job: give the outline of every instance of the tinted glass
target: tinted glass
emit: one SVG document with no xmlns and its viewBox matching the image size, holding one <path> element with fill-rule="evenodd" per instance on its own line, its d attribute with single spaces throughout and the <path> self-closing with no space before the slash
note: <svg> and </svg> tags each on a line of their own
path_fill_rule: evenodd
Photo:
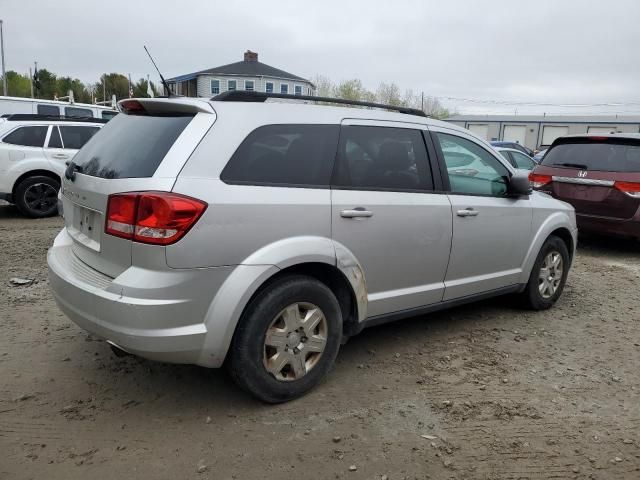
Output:
<svg viewBox="0 0 640 480">
<path fill-rule="evenodd" d="M 481 146 L 464 138 L 452 135 L 437 133 L 438 138 L 445 162 L 452 192 L 477 195 L 486 195 L 501 196 L 507 194 L 507 184 L 510 172 L 497 159 Z"/>
<path fill-rule="evenodd" d="M 110 119 L 114 117 L 118 114 L 118 112 L 106 110 L 103 110 L 101 113 L 101 117 L 104 119 Z"/>
<path fill-rule="evenodd" d="M 246 82 L 245 80 L 245 90 L 248 91 L 253 91 L 254 89 L 254 82 L 252 81 L 247 80 Z"/>
<path fill-rule="evenodd" d="M 596 170 L 618 172 L 640 172 L 640 142 L 631 140 L 619 139 L 614 139 L 603 141 L 588 141 L 577 139 L 573 142 L 557 144 L 547 151 L 541 163 L 548 166 L 568 168 L 576 168 L 586 170 Z"/>
<path fill-rule="evenodd" d="M 52 126 L 51 134 L 49 140 L 48 147 L 51 148 L 63 148 L 63 146 L 59 131 L 57 126 Z"/>
<path fill-rule="evenodd" d="M 273 93 L 274 84 L 271 82 L 266 82 L 266 87 L 265 89 L 267 93 Z"/>
<path fill-rule="evenodd" d="M 134 178 L 151 177 L 177 138 L 181 134 L 193 117 L 189 116 L 172 117 L 138 116 L 119 114 L 107 123 L 101 130 L 99 135 L 94 136 L 74 158 L 74 162 L 82 168 L 82 173 L 93 176 L 105 178 Z"/>
<path fill-rule="evenodd" d="M 59 126 L 62 137 L 64 148 L 71 149 L 79 149 L 100 129 L 97 127 L 71 126 Z"/>
<path fill-rule="evenodd" d="M 532 170 L 535 164 L 533 160 L 528 156 L 522 153 L 515 152 L 511 152 L 512 157 L 515 162 L 517 168 L 521 169 Z"/>
<path fill-rule="evenodd" d="M 3 138 L 2 142 L 6 143 L 25 146 L 36 147 L 43 147 L 48 127 L 46 126 L 31 126 L 29 127 L 21 127 L 15 130 Z"/>
<path fill-rule="evenodd" d="M 262 185 L 317 186 L 329 186 L 338 139 L 339 127 L 335 125 L 268 125 L 254 130 L 240 145 L 222 172 L 221 179 L 226 182 Z"/>
<path fill-rule="evenodd" d="M 431 173 L 429 168 L 426 149 L 421 132 L 417 130 L 397 128 L 357 126 L 342 127 L 338 152 L 338 163 L 335 184 L 339 186 L 360 189 L 391 190 L 395 191 L 410 190 L 433 190 L 433 183 Z"/>
<path fill-rule="evenodd" d="M 227 90 L 230 91 L 235 91 L 236 89 L 236 81 L 234 80 L 229 80 L 227 84 Z"/>
<path fill-rule="evenodd" d="M 74 107 L 66 107 L 65 110 L 65 115 L 68 117 L 82 118 L 89 117 L 89 118 L 93 117 L 93 112 L 89 109 L 80 108 Z"/>
<path fill-rule="evenodd" d="M 52 105 L 40 104 L 38 105 L 37 106 L 37 113 L 41 115 L 58 116 L 60 115 L 60 111 L 58 106 Z"/>
</svg>

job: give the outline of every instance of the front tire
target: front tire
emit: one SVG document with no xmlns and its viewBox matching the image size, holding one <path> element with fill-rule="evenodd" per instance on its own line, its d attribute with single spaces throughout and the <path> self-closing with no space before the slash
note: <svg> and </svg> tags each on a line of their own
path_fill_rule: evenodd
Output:
<svg viewBox="0 0 640 480">
<path fill-rule="evenodd" d="M 313 278 L 301 275 L 290 275 L 275 281 L 256 296 L 250 303 L 243 314 L 233 338 L 229 353 L 228 366 L 232 378 L 241 388 L 267 403 L 280 403 L 302 396 L 319 383 L 332 366 L 338 353 L 342 334 L 342 316 L 340 307 L 334 294 L 326 285 Z"/>
<path fill-rule="evenodd" d="M 60 183 L 55 179 L 45 176 L 32 176 L 24 179 L 18 184 L 15 190 L 14 202 L 21 213 L 26 216 L 33 218 L 40 218 L 52 216 L 57 213 L 57 198 L 60 187 Z"/>
<path fill-rule="evenodd" d="M 570 265 L 570 259 L 567 247 L 563 240 L 555 236 L 550 236 L 543 245 L 534 264 L 528 283 L 522 295 L 525 307 L 535 310 L 547 309 L 553 306 L 561 295 L 565 285 Z"/>
</svg>

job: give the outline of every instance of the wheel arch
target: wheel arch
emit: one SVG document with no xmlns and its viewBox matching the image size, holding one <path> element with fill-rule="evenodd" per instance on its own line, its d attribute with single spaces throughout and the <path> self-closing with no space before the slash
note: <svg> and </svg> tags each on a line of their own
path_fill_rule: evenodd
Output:
<svg viewBox="0 0 640 480">
<path fill-rule="evenodd" d="M 57 181 L 62 185 L 62 181 L 59 175 L 54 172 L 50 170 L 40 169 L 34 169 L 23 173 L 15 180 L 12 189 L 12 196 L 15 200 L 16 190 L 19 184 L 24 180 L 30 177 L 39 176 L 43 176 L 51 178 Z"/>
</svg>

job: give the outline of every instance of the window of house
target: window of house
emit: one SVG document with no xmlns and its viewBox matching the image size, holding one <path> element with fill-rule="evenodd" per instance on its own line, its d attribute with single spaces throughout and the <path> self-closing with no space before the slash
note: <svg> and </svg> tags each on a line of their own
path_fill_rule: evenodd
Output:
<svg viewBox="0 0 640 480">
<path fill-rule="evenodd" d="M 237 83 L 236 80 L 228 80 L 227 83 L 227 90 L 230 91 L 235 91 L 237 87 L 236 86 Z"/>
<path fill-rule="evenodd" d="M 59 116 L 60 114 L 60 110 L 58 106 L 54 105 L 38 104 L 37 107 L 37 114 L 41 115 L 54 116 Z"/>
<path fill-rule="evenodd" d="M 118 112 L 109 110 L 103 110 L 101 113 L 101 117 L 104 119 L 108 120 L 114 117 L 118 114 Z"/>
<path fill-rule="evenodd" d="M 220 93 L 220 80 L 214 79 L 212 79 L 211 82 L 211 94 L 212 94 L 216 95 Z"/>
<path fill-rule="evenodd" d="M 2 141 L 5 143 L 33 147 L 43 147 L 48 128 L 47 126 L 30 126 L 28 127 L 20 127 L 5 136 Z"/>
<path fill-rule="evenodd" d="M 268 93 L 273 93 L 274 91 L 274 83 L 272 82 L 266 82 L 265 87 L 265 92 Z"/>
<path fill-rule="evenodd" d="M 288 94 L 289 90 L 289 85 L 284 83 L 281 83 L 280 86 L 280 93 L 283 94 Z"/>
<path fill-rule="evenodd" d="M 467 139 L 454 135 L 436 133 L 442 151 L 448 174 L 451 191 L 457 193 L 476 195 L 504 196 L 507 192 L 507 184 L 510 172 L 497 159 L 481 146 Z"/>
<path fill-rule="evenodd" d="M 254 81 L 252 80 L 245 80 L 245 90 L 248 91 L 254 91 Z"/>
<path fill-rule="evenodd" d="M 302 86 L 299 85 L 295 85 L 294 90 L 294 94 L 297 95 L 302 95 Z"/>
<path fill-rule="evenodd" d="M 349 188 L 367 190 L 390 190 L 394 191 L 413 190 L 433 190 L 433 182 L 424 141 L 420 131 L 411 129 L 367 126 L 346 126 L 341 129 L 340 142 L 338 149 L 335 185 Z"/>
<path fill-rule="evenodd" d="M 257 185 L 312 186 L 329 187 L 338 139 L 339 125 L 314 125 L 282 124 L 262 126 L 251 132 L 238 148 L 222 172 L 220 177 L 224 182 Z"/>
</svg>

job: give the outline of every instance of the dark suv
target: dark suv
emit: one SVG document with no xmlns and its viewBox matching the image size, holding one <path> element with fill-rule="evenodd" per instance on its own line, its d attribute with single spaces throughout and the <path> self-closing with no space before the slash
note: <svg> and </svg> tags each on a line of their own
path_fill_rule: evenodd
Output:
<svg viewBox="0 0 640 480">
<path fill-rule="evenodd" d="M 574 206 L 579 230 L 630 237 L 640 239 L 640 134 L 612 134 L 610 135 L 578 135 L 558 138 L 551 146 L 540 164 L 531 172 L 530 179 L 534 188 L 545 192 Z"/>
</svg>

